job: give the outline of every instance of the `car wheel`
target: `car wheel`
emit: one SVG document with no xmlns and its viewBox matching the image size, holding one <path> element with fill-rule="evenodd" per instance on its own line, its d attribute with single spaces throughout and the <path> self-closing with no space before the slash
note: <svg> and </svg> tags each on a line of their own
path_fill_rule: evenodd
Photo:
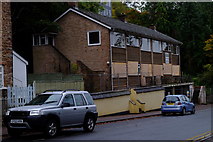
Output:
<svg viewBox="0 0 213 142">
<path fill-rule="evenodd" d="M 87 117 L 85 120 L 83 127 L 84 131 L 88 132 L 92 132 L 94 130 L 95 126 L 95 121 L 93 117 Z"/>
<path fill-rule="evenodd" d="M 22 131 L 18 130 L 16 130 L 8 128 L 7 130 L 9 135 L 13 137 L 19 137 L 22 133 Z"/>
<path fill-rule="evenodd" d="M 47 137 L 52 137 L 56 136 L 59 130 L 57 122 L 54 120 L 49 120 L 46 125 L 45 130 L 45 132 L 44 132 Z"/>
<path fill-rule="evenodd" d="M 183 108 L 181 114 L 181 115 L 185 115 L 186 114 L 186 110 L 187 109 Z"/>
<path fill-rule="evenodd" d="M 195 108 L 193 106 L 193 110 L 192 108 L 191 114 L 195 114 Z"/>
</svg>

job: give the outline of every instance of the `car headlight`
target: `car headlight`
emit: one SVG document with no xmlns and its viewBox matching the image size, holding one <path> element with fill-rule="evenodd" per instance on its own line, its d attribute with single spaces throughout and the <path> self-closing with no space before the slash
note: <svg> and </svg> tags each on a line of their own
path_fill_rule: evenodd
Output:
<svg viewBox="0 0 213 142">
<path fill-rule="evenodd" d="M 6 113 L 7 117 L 8 116 L 10 115 L 10 111 L 9 109 Z"/>
<path fill-rule="evenodd" d="M 34 110 L 30 111 L 30 116 L 40 115 L 40 111 L 38 110 Z"/>
</svg>

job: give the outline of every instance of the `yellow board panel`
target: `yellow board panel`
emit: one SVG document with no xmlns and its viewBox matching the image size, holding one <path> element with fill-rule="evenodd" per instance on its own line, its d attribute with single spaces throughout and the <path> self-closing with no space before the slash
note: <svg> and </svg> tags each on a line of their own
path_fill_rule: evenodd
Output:
<svg viewBox="0 0 213 142">
<path fill-rule="evenodd" d="M 153 65 L 153 75 L 156 76 L 163 76 L 163 65 Z"/>
<path fill-rule="evenodd" d="M 122 63 L 114 62 L 112 64 L 112 69 L 113 77 L 126 77 L 127 76 L 126 67 L 126 63 Z"/>
<path fill-rule="evenodd" d="M 173 68 L 172 71 L 173 71 L 172 75 L 175 76 L 180 76 L 180 66 L 178 65 L 173 65 L 172 68 Z"/>
<path fill-rule="evenodd" d="M 172 65 L 170 64 L 164 64 L 163 67 L 163 74 L 167 74 L 171 75 L 172 73 Z"/>
<path fill-rule="evenodd" d="M 128 75 L 138 75 L 138 62 L 128 61 Z"/>
<path fill-rule="evenodd" d="M 141 75 L 144 76 L 152 76 L 152 65 L 150 64 L 141 64 Z"/>
</svg>

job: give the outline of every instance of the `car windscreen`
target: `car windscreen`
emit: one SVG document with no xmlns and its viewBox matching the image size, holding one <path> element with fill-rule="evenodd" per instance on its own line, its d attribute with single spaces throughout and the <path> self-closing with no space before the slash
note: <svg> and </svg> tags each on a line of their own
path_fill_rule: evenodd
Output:
<svg viewBox="0 0 213 142">
<path fill-rule="evenodd" d="M 49 104 L 54 105 L 52 104 L 56 105 L 58 104 L 62 96 L 61 94 L 42 94 L 44 95 L 39 95 L 32 100 L 27 104 L 25 105 L 40 105 Z"/>
<path fill-rule="evenodd" d="M 180 99 L 176 96 L 169 96 L 165 97 L 163 101 L 166 102 L 173 102 L 180 101 Z"/>
</svg>

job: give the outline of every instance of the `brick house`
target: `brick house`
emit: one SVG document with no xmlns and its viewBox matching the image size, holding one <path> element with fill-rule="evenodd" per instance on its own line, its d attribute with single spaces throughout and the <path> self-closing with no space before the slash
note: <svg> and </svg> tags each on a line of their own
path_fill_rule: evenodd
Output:
<svg viewBox="0 0 213 142">
<path fill-rule="evenodd" d="M 181 76 L 180 63 L 180 48 L 181 42 L 175 39 L 157 31 L 154 27 L 148 28 L 128 23 L 127 22 L 74 8 L 70 8 L 54 21 L 61 26 L 61 31 L 57 33 L 42 33 L 33 35 L 33 54 L 34 74 L 50 73 L 57 73 L 59 72 L 67 74 L 73 73 L 72 66 L 77 65 L 78 67 L 78 73 L 82 73 L 84 75 L 85 85 L 85 89 L 92 92 L 121 89 L 132 87 L 150 86 L 168 84 L 178 80 Z"/>
</svg>

